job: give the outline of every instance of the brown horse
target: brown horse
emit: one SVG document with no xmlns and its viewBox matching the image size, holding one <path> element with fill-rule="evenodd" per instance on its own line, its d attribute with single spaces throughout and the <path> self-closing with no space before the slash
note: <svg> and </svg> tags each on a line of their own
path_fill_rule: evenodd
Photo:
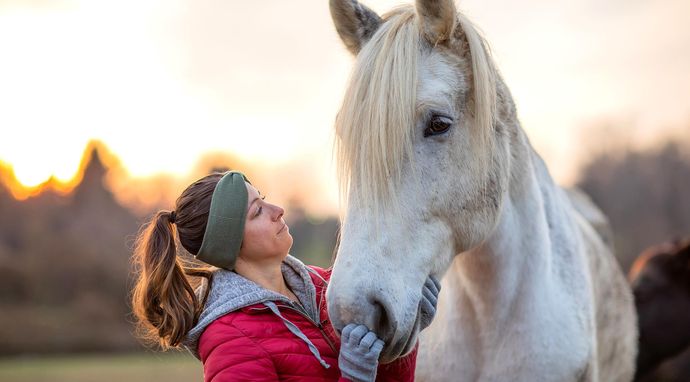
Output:
<svg viewBox="0 0 690 382">
<path fill-rule="evenodd" d="M 639 349 L 635 381 L 660 381 L 690 381 L 690 368 L 687 364 L 690 357 L 690 237 L 685 239 L 652 247 L 644 251 L 635 262 L 630 272 L 630 278 L 633 289 L 639 324 Z M 663 370 L 655 371 L 665 361 L 682 353 L 681 359 L 664 366 Z"/>
</svg>

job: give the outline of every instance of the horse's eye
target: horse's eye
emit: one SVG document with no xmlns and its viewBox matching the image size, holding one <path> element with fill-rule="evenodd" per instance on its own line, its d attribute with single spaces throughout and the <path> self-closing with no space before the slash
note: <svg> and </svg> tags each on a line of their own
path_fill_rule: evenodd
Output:
<svg viewBox="0 0 690 382">
<path fill-rule="evenodd" d="M 424 137 L 442 134 L 448 131 L 452 125 L 453 121 L 451 118 L 443 116 L 438 115 L 434 115 L 429 121 L 424 131 Z"/>
</svg>

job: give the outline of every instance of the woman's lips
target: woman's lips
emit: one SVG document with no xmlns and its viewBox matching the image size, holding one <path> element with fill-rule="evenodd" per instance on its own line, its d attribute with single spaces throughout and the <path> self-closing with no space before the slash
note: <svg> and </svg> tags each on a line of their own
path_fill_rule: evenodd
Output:
<svg viewBox="0 0 690 382">
<path fill-rule="evenodd" d="M 281 234 L 286 228 L 287 230 L 287 224 L 284 223 L 280 230 L 277 233 L 277 235 Z"/>
</svg>

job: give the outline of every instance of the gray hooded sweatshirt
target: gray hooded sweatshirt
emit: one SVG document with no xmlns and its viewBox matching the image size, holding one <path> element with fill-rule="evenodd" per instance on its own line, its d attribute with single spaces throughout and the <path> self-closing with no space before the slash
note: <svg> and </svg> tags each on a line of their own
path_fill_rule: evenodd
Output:
<svg viewBox="0 0 690 382">
<path fill-rule="evenodd" d="M 232 271 L 218 269 L 214 271 L 211 284 L 211 289 L 204 308 L 196 326 L 191 329 L 183 342 L 185 346 L 196 358 L 200 359 L 198 352 L 198 341 L 205 329 L 215 320 L 233 311 L 255 304 L 262 303 L 278 316 L 292 333 L 306 343 L 313 354 L 325 368 L 329 367 L 321 357 L 317 349 L 311 341 L 302 333 L 300 329 L 282 316 L 275 305 L 276 301 L 283 302 L 299 310 L 314 322 L 319 322 L 319 309 L 317 305 L 316 292 L 310 273 L 320 276 L 295 257 L 288 255 L 281 265 L 281 270 L 286 283 L 297 297 L 301 305 L 295 304 L 285 296 L 266 289 Z M 207 287 L 204 283 L 196 292 L 197 296 L 201 299 Z"/>
</svg>

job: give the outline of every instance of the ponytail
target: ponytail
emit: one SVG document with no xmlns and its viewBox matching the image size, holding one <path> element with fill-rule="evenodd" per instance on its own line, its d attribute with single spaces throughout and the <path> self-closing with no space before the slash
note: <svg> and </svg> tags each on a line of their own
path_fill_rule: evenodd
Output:
<svg viewBox="0 0 690 382">
<path fill-rule="evenodd" d="M 197 323 L 210 288 L 206 288 L 206 292 L 201 302 L 197 297 L 187 275 L 206 278 L 210 283 L 211 273 L 210 269 L 185 267 L 178 258 L 175 240 L 174 213 L 160 210 L 145 227 L 137 239 L 133 257 L 138 277 L 132 296 L 132 308 L 143 338 L 157 341 L 163 349 L 179 346 L 189 331 Z"/>
</svg>

